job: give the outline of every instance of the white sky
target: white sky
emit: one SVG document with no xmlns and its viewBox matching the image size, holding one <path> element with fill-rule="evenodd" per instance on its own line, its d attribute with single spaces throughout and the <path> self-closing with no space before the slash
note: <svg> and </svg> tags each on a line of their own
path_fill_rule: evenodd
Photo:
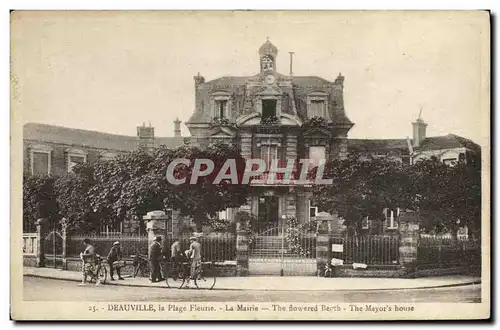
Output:
<svg viewBox="0 0 500 330">
<path fill-rule="evenodd" d="M 277 66 L 279 72 L 287 74 L 289 70 L 289 50 L 294 52 L 294 75 L 317 75 L 333 81 L 340 71 L 345 77 L 345 106 L 347 115 L 356 124 L 349 134 L 350 138 L 403 138 L 412 134 L 411 125 L 423 105 L 423 118 L 428 124 L 427 136 L 452 133 L 471 138 L 477 142 L 486 134 L 480 127 L 481 95 L 481 71 L 485 64 L 487 35 L 486 15 L 454 12 L 363 12 L 270 12 L 266 13 L 244 12 L 209 12 L 199 13 L 177 12 L 19 12 L 12 16 L 12 69 L 16 82 L 13 89 L 14 100 L 12 107 L 21 123 L 36 122 L 135 136 L 137 125 L 150 122 L 155 127 L 157 136 L 173 136 L 173 120 L 178 116 L 184 123 L 194 110 L 194 77 L 199 71 L 208 81 L 224 75 L 253 75 L 259 71 L 258 49 L 268 35 L 279 50 Z M 188 135 L 188 129 L 182 124 L 183 135 Z"/>
</svg>

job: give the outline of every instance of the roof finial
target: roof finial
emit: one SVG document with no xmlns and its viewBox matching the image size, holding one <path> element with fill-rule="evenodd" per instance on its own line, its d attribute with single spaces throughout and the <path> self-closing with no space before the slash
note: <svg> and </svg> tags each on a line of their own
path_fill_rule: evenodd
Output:
<svg viewBox="0 0 500 330">
<path fill-rule="evenodd" d="M 270 37 L 269 39 L 269 36 L 266 36 L 266 40 L 269 41 Z"/>
</svg>

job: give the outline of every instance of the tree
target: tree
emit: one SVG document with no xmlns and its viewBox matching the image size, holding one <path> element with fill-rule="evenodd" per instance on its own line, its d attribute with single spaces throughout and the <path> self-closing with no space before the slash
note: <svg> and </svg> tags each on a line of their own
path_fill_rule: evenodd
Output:
<svg viewBox="0 0 500 330">
<path fill-rule="evenodd" d="M 418 161 L 412 168 L 412 179 L 415 183 L 418 196 L 418 208 L 425 221 L 421 224 L 425 229 L 438 233 L 451 232 L 453 238 L 457 239 L 457 231 L 459 227 L 468 226 L 472 232 L 479 232 L 481 225 L 481 171 L 480 164 L 461 161 L 451 166 L 444 164 L 435 158 Z"/>
<path fill-rule="evenodd" d="M 356 154 L 351 154 L 345 159 L 338 159 L 330 161 L 325 165 L 324 178 L 332 179 L 332 185 L 317 184 L 313 185 L 313 193 L 312 202 L 321 209 L 331 213 L 336 213 L 345 220 L 345 225 L 356 230 L 361 229 L 361 223 L 364 217 L 368 217 L 373 220 L 383 220 L 383 208 L 407 207 L 412 208 L 414 203 L 412 196 L 414 188 L 408 175 L 408 168 L 402 163 L 385 158 L 379 159 L 369 158 L 362 158 Z M 310 172 L 310 178 L 316 178 L 317 167 Z"/>
<path fill-rule="evenodd" d="M 23 214 L 24 230 L 32 231 L 35 227 L 35 223 L 37 219 L 44 218 L 51 221 L 56 221 L 58 212 L 54 188 L 54 177 L 46 175 L 34 175 L 30 176 L 24 176 L 23 181 Z"/>
<path fill-rule="evenodd" d="M 176 165 L 173 175 L 176 179 L 185 179 L 184 183 L 177 185 L 171 185 L 169 197 L 164 200 L 165 204 L 180 211 L 181 215 L 191 217 L 200 232 L 202 225 L 210 224 L 210 219 L 216 216 L 218 212 L 229 208 L 238 207 L 245 204 L 250 193 L 250 186 L 246 184 L 241 184 L 245 166 L 245 162 L 240 153 L 238 147 L 229 144 L 215 143 L 203 149 L 189 146 L 184 146 L 171 152 L 161 150 L 157 152 L 153 167 L 156 175 L 165 175 L 172 160 L 178 158 L 184 158 L 190 161 L 190 165 Z M 195 183 L 191 184 L 196 159 L 206 159 L 214 162 L 214 168 L 210 175 L 198 177 Z M 222 168 L 223 174 L 235 173 L 237 182 L 232 182 L 228 177 L 216 183 L 217 177 Z M 227 160 L 234 160 L 235 168 L 227 168 L 223 167 Z M 199 168 L 203 171 L 207 169 L 207 165 L 203 165 Z"/>
</svg>

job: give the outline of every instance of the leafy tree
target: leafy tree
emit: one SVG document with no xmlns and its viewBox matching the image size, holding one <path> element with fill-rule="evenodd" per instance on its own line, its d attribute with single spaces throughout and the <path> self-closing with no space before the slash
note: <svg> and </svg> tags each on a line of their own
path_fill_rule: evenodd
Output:
<svg viewBox="0 0 500 330">
<path fill-rule="evenodd" d="M 408 174 L 408 168 L 399 162 L 384 158 L 380 159 L 368 159 L 352 153 L 345 159 L 338 159 L 330 161 L 325 165 L 324 178 L 332 179 L 332 185 L 317 184 L 313 186 L 312 202 L 321 209 L 331 213 L 336 213 L 345 220 L 345 225 L 357 230 L 361 229 L 361 220 L 367 216 L 373 220 L 383 220 L 382 210 L 386 208 L 403 207 L 412 207 L 414 203 L 412 195 L 414 189 Z M 317 173 L 317 167 L 310 172 L 310 178 L 315 178 Z"/>
<path fill-rule="evenodd" d="M 190 165 L 176 165 L 173 175 L 176 179 L 185 179 L 184 183 L 170 186 L 170 195 L 164 200 L 165 204 L 180 211 L 181 215 L 192 217 L 199 232 L 203 225 L 209 225 L 212 218 L 216 216 L 218 212 L 229 208 L 238 207 L 246 203 L 250 190 L 250 185 L 241 184 L 245 166 L 245 162 L 236 146 L 220 143 L 216 143 L 202 149 L 190 146 L 184 146 L 172 152 L 160 151 L 156 154 L 158 158 L 154 161 L 155 174 L 165 174 L 172 159 L 183 158 L 190 160 Z M 201 176 L 196 179 L 195 183 L 191 184 L 191 180 L 196 159 L 208 159 L 214 163 L 214 170 L 208 176 Z M 217 176 L 227 160 L 234 160 L 235 168 L 223 170 L 224 174 L 236 173 L 237 184 L 232 184 L 231 180 L 226 178 L 216 183 Z M 207 170 L 206 165 L 201 165 L 201 170 Z"/>
<path fill-rule="evenodd" d="M 46 175 L 34 175 L 30 176 L 24 176 L 23 181 L 23 214 L 24 230 L 32 231 L 35 227 L 35 223 L 37 219 L 44 218 L 51 221 L 56 221 L 58 212 L 54 188 L 54 177 Z"/>
<path fill-rule="evenodd" d="M 418 207 L 424 221 L 421 225 L 426 229 L 437 233 L 450 232 L 455 240 L 458 228 L 465 225 L 469 227 L 472 232 L 479 232 L 481 224 L 481 169 L 479 164 L 470 162 L 468 163 L 461 161 L 451 166 L 444 164 L 435 158 L 418 161 L 412 168 L 411 176 L 416 185 L 418 196 Z"/>
</svg>

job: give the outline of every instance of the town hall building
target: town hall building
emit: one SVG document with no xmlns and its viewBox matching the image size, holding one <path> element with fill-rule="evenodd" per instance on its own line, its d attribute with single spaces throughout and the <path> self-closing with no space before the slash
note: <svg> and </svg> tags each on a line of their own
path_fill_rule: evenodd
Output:
<svg viewBox="0 0 500 330">
<path fill-rule="evenodd" d="M 186 143 L 202 146 L 218 141 L 240 145 L 242 157 L 263 159 L 269 169 L 273 160 L 281 161 L 286 167 L 286 161 L 292 159 L 309 159 L 313 160 L 343 158 L 350 152 L 379 157 L 390 157 L 410 164 L 418 159 L 434 156 L 447 163 L 480 154 L 480 147 L 468 139 L 451 134 L 441 137 L 426 137 L 426 123 L 420 118 L 414 122 L 412 139 L 407 138 L 386 140 L 370 139 L 348 139 L 348 134 L 354 123 L 349 120 L 344 107 L 344 77 L 339 73 L 332 81 L 316 76 L 298 76 L 279 73 L 277 60 L 278 50 L 268 39 L 258 50 L 260 67 L 256 68 L 256 74 L 251 76 L 225 76 L 208 81 L 200 74 L 194 75 L 194 91 L 195 107 L 192 115 L 186 123 L 190 133 L 190 137 L 181 137 L 180 120 L 174 122 L 174 137 L 155 137 L 154 127 L 144 125 L 137 127 L 137 136 L 126 136 L 33 123 L 24 125 L 24 174 L 40 174 L 68 172 L 75 163 L 99 159 L 111 159 L 118 155 L 141 147 L 150 148 L 164 145 L 170 148 L 176 148 Z M 247 204 L 237 209 L 230 209 L 220 213 L 220 217 L 232 220 L 239 210 L 248 212 L 270 227 L 278 227 L 283 216 L 295 216 L 300 224 L 311 220 L 317 215 L 317 209 L 310 202 L 309 186 L 279 181 L 269 184 L 265 178 L 268 173 L 263 173 L 263 180 L 252 181 L 253 193 Z M 135 227 L 131 225 L 126 228 L 122 226 L 111 231 L 133 232 Z M 178 214 L 174 212 L 174 227 L 188 220 L 178 218 Z M 309 125 L 318 121 L 323 125 Z"/>
</svg>

